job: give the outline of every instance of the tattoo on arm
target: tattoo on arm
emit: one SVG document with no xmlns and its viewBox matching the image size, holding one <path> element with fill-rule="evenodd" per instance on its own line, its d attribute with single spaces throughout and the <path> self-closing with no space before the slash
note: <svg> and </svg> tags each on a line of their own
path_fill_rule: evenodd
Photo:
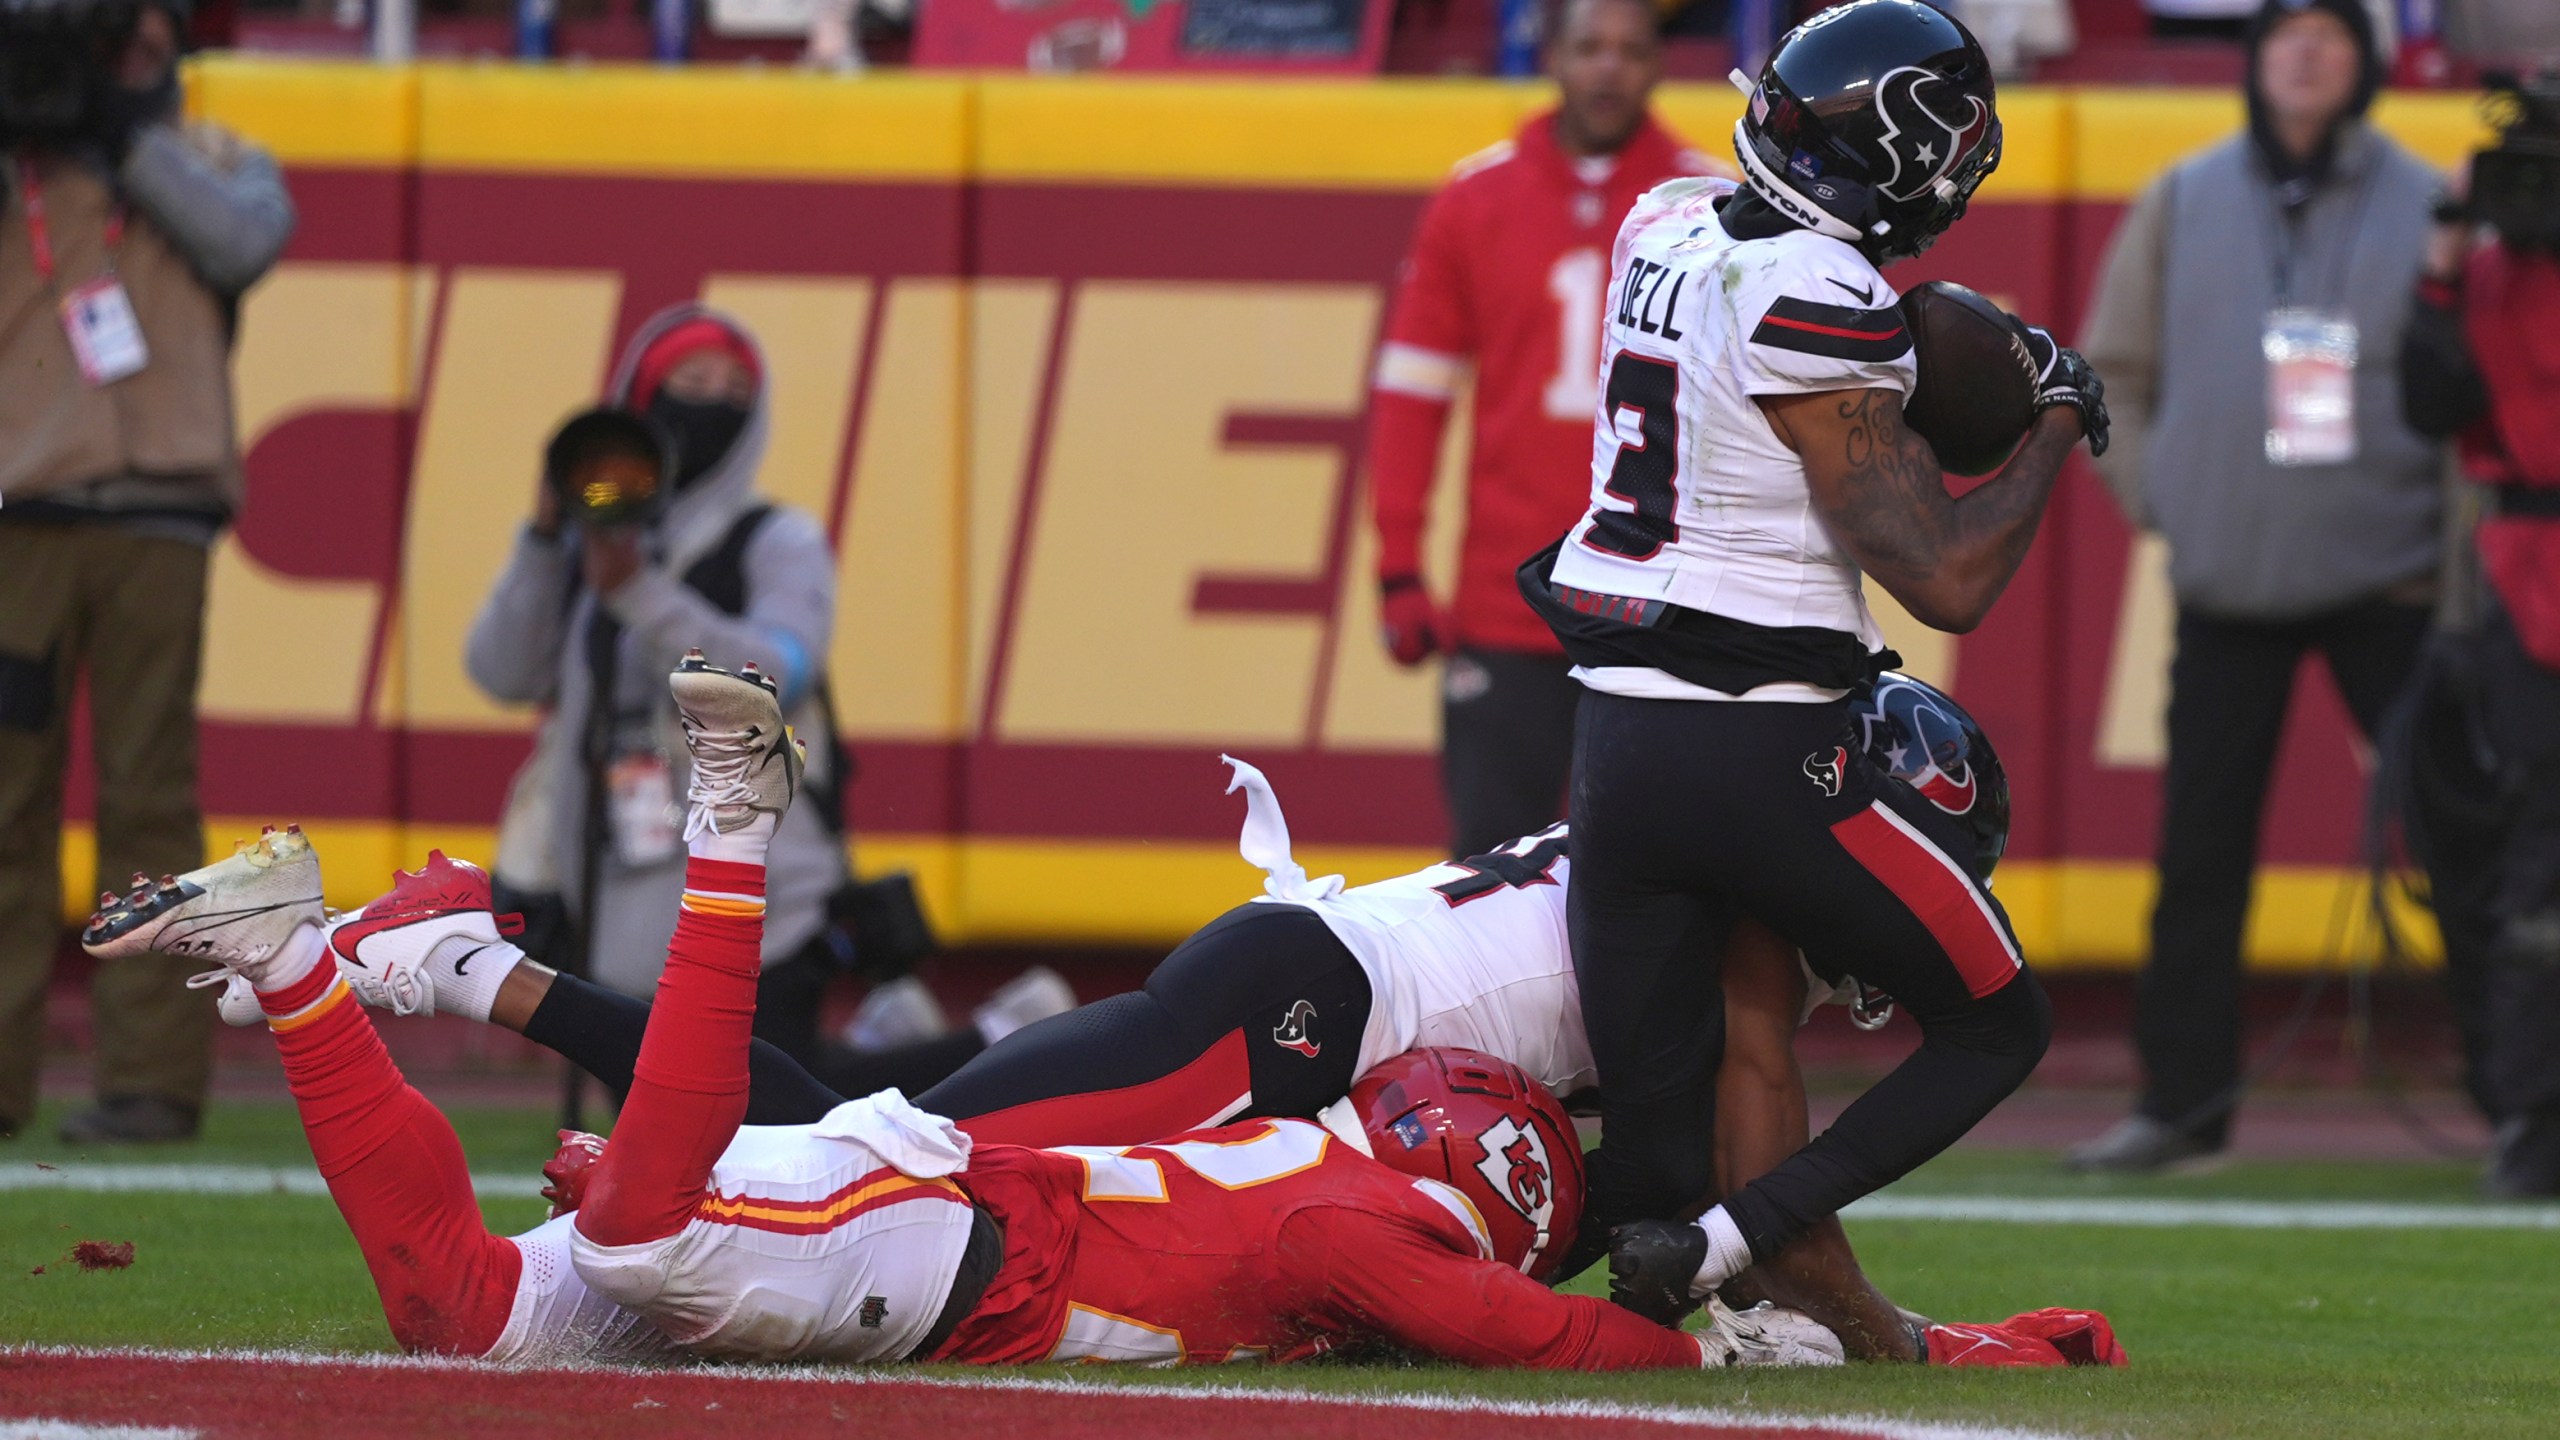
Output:
<svg viewBox="0 0 2560 1440">
<path fill-rule="evenodd" d="M 2062 461 L 2078 434 L 2075 427 L 2037 423 L 2002 473 L 1959 498 L 1949 495 L 1935 452 L 1903 419 L 1899 395 L 1872 389 L 1822 395 L 1822 409 L 1788 427 L 1805 463 L 1819 513 L 1858 563 L 1926 623 L 1946 628 L 1970 629 L 2021 564 Z"/>
</svg>

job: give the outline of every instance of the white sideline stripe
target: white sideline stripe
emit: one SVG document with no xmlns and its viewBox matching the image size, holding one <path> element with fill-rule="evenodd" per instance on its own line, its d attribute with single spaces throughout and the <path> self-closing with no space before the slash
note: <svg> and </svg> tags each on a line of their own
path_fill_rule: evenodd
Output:
<svg viewBox="0 0 2560 1440">
<path fill-rule="evenodd" d="M 194 1440 L 203 1430 L 173 1430 L 165 1425 L 88 1425 L 78 1420 L 13 1420 L 0 1413 L 0 1440 Z"/>
<path fill-rule="evenodd" d="M 1846 1219 L 2092 1225 L 2151 1228 L 2191 1227 L 2334 1230 L 2363 1229 L 2560 1230 L 2560 1205 L 2513 1206 L 2329 1201 L 2277 1202 L 2127 1198 L 2024 1198 L 1876 1195 L 1857 1202 L 1842 1213 Z"/>
<path fill-rule="evenodd" d="M 1000 1375 L 930 1375 L 893 1365 L 865 1367 L 705 1365 L 654 1368 L 598 1365 L 554 1365 L 539 1368 L 605 1372 L 643 1377 L 694 1372 L 745 1382 L 839 1385 L 916 1385 L 972 1391 L 1013 1391 L 1185 1401 L 1242 1401 L 1334 1405 L 1366 1409 L 1647 1422 L 1697 1429 L 1736 1428 L 1857 1434 L 1876 1440 L 2072 1440 L 2068 1433 L 1865 1414 L 1786 1414 L 1719 1407 L 1627 1404 L 1604 1400 L 1510 1401 L 1421 1392 L 1339 1393 L 1293 1387 L 1264 1387 L 1228 1384 L 1132 1384 Z M 467 1360 L 381 1355 L 341 1355 L 283 1350 L 169 1350 L 138 1347 L 0 1346 L 0 1355 L 96 1357 L 296 1364 L 377 1369 L 419 1368 L 514 1374 L 516 1369 Z"/>
<path fill-rule="evenodd" d="M 326 1196 L 326 1184 L 316 1169 L 213 1164 L 65 1165 L 57 1167 L 23 1164 L 0 1169 L 0 1191 L 58 1191 L 88 1193 L 274 1194 Z M 483 1198 L 539 1198 L 544 1183 L 539 1175 L 500 1175 L 473 1176 L 474 1191 Z"/>
<path fill-rule="evenodd" d="M 2115 1226 L 2147 1228 L 2560 1230 L 2560 1205 L 2482 1205 L 2333 1201 L 2276 1202 L 2118 1198 L 1943 1196 L 1886 1195 L 1862 1199 L 1843 1213 L 1853 1220 Z M 48 1169 L 23 1164 L 0 1170 L 0 1191 L 54 1190 L 78 1193 L 264 1194 L 327 1195 L 325 1183 L 315 1170 L 210 1164 L 74 1165 Z M 473 1177 L 474 1192 L 485 1198 L 539 1198 L 544 1183 L 539 1175 L 485 1174 Z"/>
</svg>

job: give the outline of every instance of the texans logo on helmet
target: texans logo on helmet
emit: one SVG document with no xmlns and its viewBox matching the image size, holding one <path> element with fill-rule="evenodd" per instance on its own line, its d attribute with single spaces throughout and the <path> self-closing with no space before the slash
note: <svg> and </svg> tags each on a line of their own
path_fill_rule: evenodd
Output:
<svg viewBox="0 0 2560 1440">
<path fill-rule="evenodd" d="M 1951 88 L 1943 77 L 1913 65 L 1888 71 L 1876 88 L 1877 110 L 1886 128 L 1879 142 L 1892 168 L 1876 188 L 1895 201 L 1916 199 L 1945 176 L 1980 143 L 1993 120 L 1991 111 L 1978 96 L 1960 96 L 1970 113 L 1952 122 L 1932 107 L 1933 93 Z"/>
<path fill-rule="evenodd" d="M 1552 1215 L 1554 1195 L 1551 1164 L 1542 1139 L 1534 1128 L 1525 1129 L 1507 1115 L 1477 1137 L 1483 1152 L 1475 1167 L 1494 1191 L 1543 1233 Z"/>
<path fill-rule="evenodd" d="M 1970 766 L 1966 765 L 1960 782 L 1942 770 L 1935 770 L 1917 785 L 1919 793 L 1940 809 L 1950 814 L 1961 815 L 1972 810 L 1978 795 L 1977 779 Z"/>
<path fill-rule="evenodd" d="M 1846 747 L 1835 747 L 1827 752 L 1818 752 L 1807 757 L 1803 768 L 1805 773 L 1822 791 L 1826 797 L 1837 797 L 1841 792 L 1844 782 L 1844 769 L 1847 758 Z"/>
<path fill-rule="evenodd" d="M 1318 1012 L 1311 1002 L 1302 999 L 1294 1003 L 1272 1035 L 1273 1043 L 1312 1059 L 1320 1055 L 1321 1043 L 1310 1038 L 1311 1028 Z"/>
</svg>

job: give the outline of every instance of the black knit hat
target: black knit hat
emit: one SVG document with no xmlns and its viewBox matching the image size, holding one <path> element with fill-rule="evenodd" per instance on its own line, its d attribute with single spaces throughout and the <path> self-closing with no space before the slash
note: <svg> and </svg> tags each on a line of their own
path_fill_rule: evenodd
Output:
<svg viewBox="0 0 2560 1440">
<path fill-rule="evenodd" d="M 2250 129 L 2261 154 L 2280 180 L 2307 180 L 2315 185 L 2325 178 L 2334 155 L 2335 127 L 2308 162 L 2296 162 L 2284 152 L 2265 113 L 2258 83 L 2259 56 L 2267 37 L 2287 18 L 2310 11 L 2326 12 L 2346 26 L 2361 57 L 2359 81 L 2337 123 L 2339 127 L 2367 113 L 2380 86 L 2384 65 L 2372 15 L 2362 0 L 2265 0 L 2250 20 L 2245 36 L 2246 52 L 2245 91 Z"/>
</svg>

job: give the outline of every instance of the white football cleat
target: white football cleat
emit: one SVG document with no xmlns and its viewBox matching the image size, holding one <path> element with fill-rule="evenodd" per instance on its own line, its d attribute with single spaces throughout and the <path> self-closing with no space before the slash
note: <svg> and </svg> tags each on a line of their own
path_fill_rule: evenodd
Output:
<svg viewBox="0 0 2560 1440">
<path fill-rule="evenodd" d="M 942 1037 L 952 1028 L 942 1006 L 918 977 L 908 974 L 872 987 L 838 1035 L 841 1043 L 858 1051 L 883 1051 Z"/>
<path fill-rule="evenodd" d="M 1734 1311 L 1719 1298 L 1709 1298 L 1710 1329 L 1729 1342 L 1737 1364 L 1751 1366 L 1837 1366 L 1845 1364 L 1845 1349 L 1834 1333 L 1805 1314 L 1764 1301 L 1744 1311 Z"/>
<path fill-rule="evenodd" d="M 801 746 L 782 719 L 777 688 L 751 661 L 734 674 L 709 664 L 698 649 L 689 651 L 668 678 L 680 717 L 691 762 L 685 839 L 689 841 L 708 828 L 724 834 L 744 829 L 760 814 L 778 818 L 789 808 L 804 766 Z"/>
<path fill-rule="evenodd" d="M 483 963 L 510 967 L 518 952 L 502 938 L 507 926 L 493 912 L 490 877 L 481 867 L 432 849 L 427 863 L 416 872 L 396 871 L 392 890 L 359 909 L 339 916 L 323 930 L 341 974 L 365 1005 L 406 1016 L 436 1014 L 437 968 L 429 958 L 451 942 L 444 963 L 459 968 L 474 963 L 473 949 L 505 946 L 503 954 Z"/>
<path fill-rule="evenodd" d="M 88 954 L 110 960 L 150 953 L 207 959 L 254 986 L 287 938 L 301 925 L 318 925 L 325 919 L 319 863 L 307 840 L 296 825 L 280 832 L 268 827 L 255 842 L 238 842 L 231 857 L 155 884 L 140 874 L 126 896 L 102 895 L 100 907 L 83 929 L 80 942 Z"/>
<path fill-rule="evenodd" d="M 1076 1008 L 1076 999 L 1072 989 L 1060 974 L 1047 966 L 1030 966 L 973 1011 L 974 1025 L 987 1045 L 993 1045 L 1026 1026 Z"/>
</svg>

